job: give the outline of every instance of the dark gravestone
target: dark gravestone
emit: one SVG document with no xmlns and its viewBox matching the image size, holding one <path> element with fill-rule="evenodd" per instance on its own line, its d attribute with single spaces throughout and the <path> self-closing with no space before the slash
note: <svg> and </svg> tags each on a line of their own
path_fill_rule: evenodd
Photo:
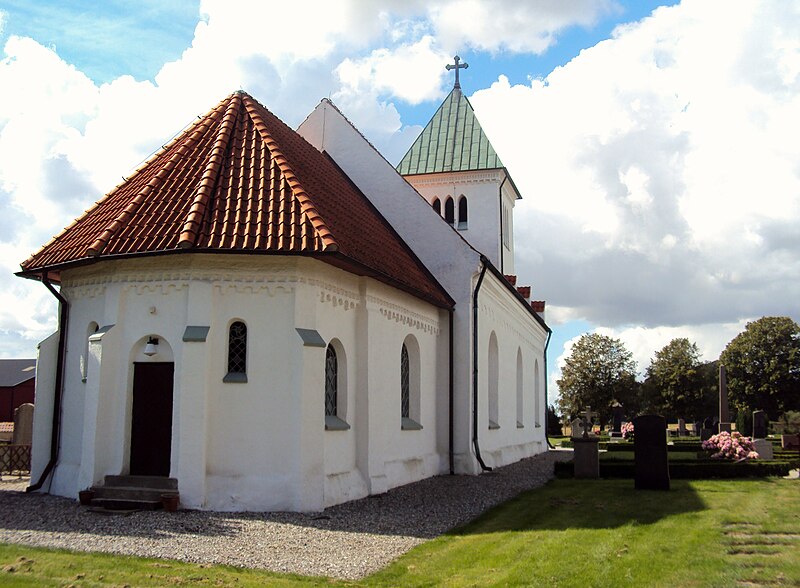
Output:
<svg viewBox="0 0 800 588">
<path fill-rule="evenodd" d="M 642 415 L 633 420 L 635 433 L 634 440 L 635 468 L 635 489 L 670 490 L 670 485 L 666 437 L 666 419 L 659 415 Z"/>
<path fill-rule="evenodd" d="M 717 433 L 716 426 L 712 417 L 708 417 L 703 421 L 700 433 L 701 442 L 710 439 L 713 435 Z"/>
<path fill-rule="evenodd" d="M 768 426 L 768 417 L 766 412 L 762 410 L 753 411 L 753 439 L 766 439 Z"/>
<path fill-rule="evenodd" d="M 621 430 L 622 422 L 624 414 L 624 410 L 623 406 L 616 402 L 612 407 L 612 426 L 611 437 L 621 437 L 622 435 Z"/>
<path fill-rule="evenodd" d="M 702 426 L 702 422 L 700 421 L 695 421 L 693 424 L 693 433 L 695 436 L 699 436 L 701 432 Z"/>
</svg>

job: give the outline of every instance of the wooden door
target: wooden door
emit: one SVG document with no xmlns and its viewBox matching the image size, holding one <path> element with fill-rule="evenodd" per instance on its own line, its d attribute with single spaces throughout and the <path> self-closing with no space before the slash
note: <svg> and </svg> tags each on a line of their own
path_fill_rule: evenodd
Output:
<svg viewBox="0 0 800 588">
<path fill-rule="evenodd" d="M 170 476 L 171 454 L 174 362 L 144 363 L 135 362 L 134 370 L 130 456 L 130 475 Z"/>
</svg>

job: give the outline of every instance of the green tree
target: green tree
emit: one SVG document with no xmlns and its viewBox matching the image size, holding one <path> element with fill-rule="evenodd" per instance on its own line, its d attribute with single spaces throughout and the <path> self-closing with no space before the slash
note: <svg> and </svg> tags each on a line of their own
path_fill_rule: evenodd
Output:
<svg viewBox="0 0 800 588">
<path fill-rule="evenodd" d="M 629 411 L 631 405 L 637 403 L 636 365 L 631 353 L 620 340 L 594 333 L 582 335 L 573 347 L 570 355 L 565 362 L 561 377 L 557 382 L 560 392 L 558 404 L 561 413 L 574 418 L 588 405 L 598 412 L 601 423 L 609 423 L 613 401 L 618 401 Z"/>
<path fill-rule="evenodd" d="M 780 413 L 800 407 L 800 327 L 789 317 L 763 317 L 747 324 L 745 330 L 730 342 L 720 356 L 720 363 L 726 366 L 729 397 L 738 410 L 762 409 L 768 412 L 770 418 L 775 419 Z"/>
<path fill-rule="evenodd" d="M 647 383 L 654 391 L 661 409 L 667 415 L 678 418 L 695 419 L 704 414 L 704 394 L 700 355 L 697 345 L 686 338 L 675 338 L 659 351 L 657 351 L 647 370 Z"/>
</svg>

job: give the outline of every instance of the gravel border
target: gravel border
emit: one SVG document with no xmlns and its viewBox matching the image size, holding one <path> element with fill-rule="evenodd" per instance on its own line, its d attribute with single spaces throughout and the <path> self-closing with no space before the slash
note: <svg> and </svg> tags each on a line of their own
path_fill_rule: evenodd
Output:
<svg viewBox="0 0 800 588">
<path fill-rule="evenodd" d="M 413 547 L 473 519 L 486 510 L 526 490 L 542 486 L 553 477 L 553 462 L 571 459 L 572 450 L 554 450 L 478 476 L 438 476 L 397 488 L 386 493 L 331 507 L 320 513 L 229 513 L 193 510 L 137 512 L 125 516 L 100 514 L 79 506 L 77 501 L 48 495 L 23 493 L 29 481 L 6 478 L 0 484 L 0 542 L 172 559 L 205 564 L 221 564 L 314 576 L 326 576 L 343 579 L 358 579 L 377 571 Z"/>
</svg>

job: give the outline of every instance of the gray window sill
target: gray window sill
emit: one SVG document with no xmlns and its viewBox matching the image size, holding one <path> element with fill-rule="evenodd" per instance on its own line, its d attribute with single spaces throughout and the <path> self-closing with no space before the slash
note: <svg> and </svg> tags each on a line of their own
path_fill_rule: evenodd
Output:
<svg viewBox="0 0 800 588">
<path fill-rule="evenodd" d="M 411 419 L 406 417 L 401 417 L 401 430 L 422 430 L 423 426 L 419 423 Z"/>
<path fill-rule="evenodd" d="M 247 377 L 246 373 L 238 372 L 229 372 L 224 376 L 223 381 L 225 383 L 247 383 Z"/>
<path fill-rule="evenodd" d="M 489 427 L 488 425 L 489 430 L 493 430 L 500 429 L 500 425 L 497 423 L 491 420 L 489 420 Z"/>
<path fill-rule="evenodd" d="M 350 429 L 350 425 L 339 417 L 332 415 L 325 415 L 325 430 L 338 431 L 344 431 Z"/>
</svg>

